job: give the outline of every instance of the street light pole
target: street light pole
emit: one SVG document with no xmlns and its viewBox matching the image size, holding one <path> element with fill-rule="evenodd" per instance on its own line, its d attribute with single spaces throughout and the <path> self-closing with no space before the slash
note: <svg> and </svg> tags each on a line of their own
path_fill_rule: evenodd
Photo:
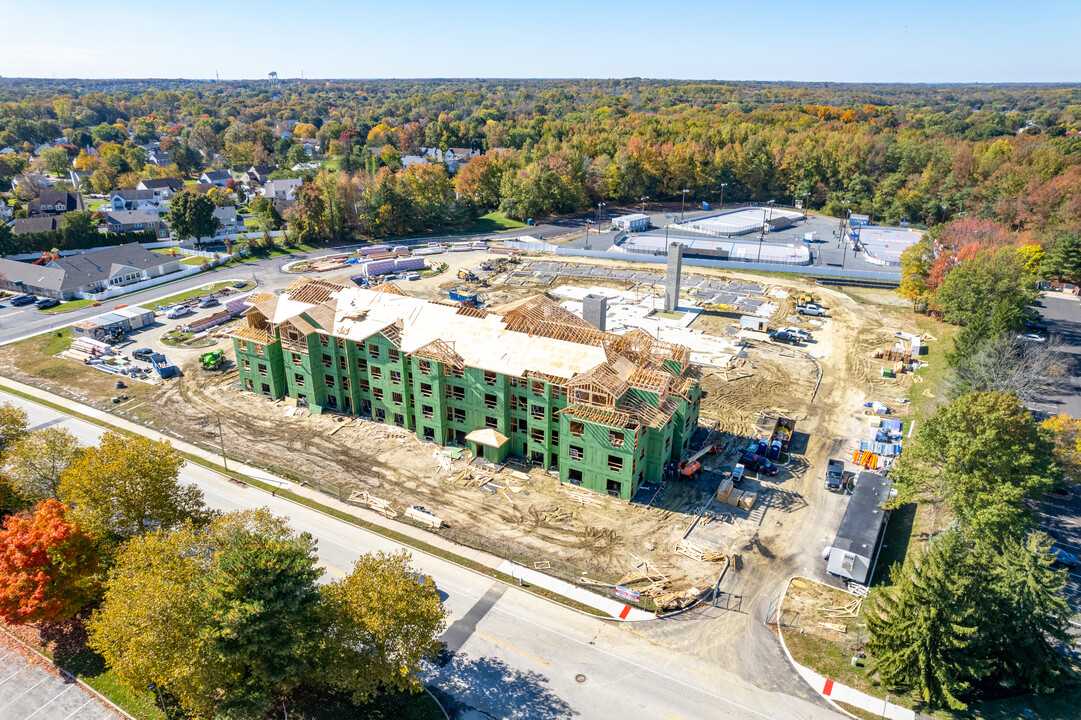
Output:
<svg viewBox="0 0 1081 720">
<path fill-rule="evenodd" d="M 727 183 L 720 183 L 720 187 L 721 191 L 719 209 L 723 209 L 723 201 L 724 189 L 727 185 Z"/>
<path fill-rule="evenodd" d="M 642 206 L 641 210 L 642 210 L 643 214 L 645 210 L 645 201 L 649 199 L 649 196 L 642 196 L 640 199 Z"/>
<path fill-rule="evenodd" d="M 686 195 L 689 191 L 689 189 L 683 189 L 681 192 L 682 197 L 681 198 L 681 213 L 680 218 L 681 222 L 684 218 L 684 214 L 685 202 Z"/>
<path fill-rule="evenodd" d="M 844 234 L 844 228 L 846 217 L 848 210 L 847 206 L 848 202 L 847 200 L 843 202 L 843 209 L 840 221 L 840 237 L 842 252 L 842 270 L 844 267 L 845 259 L 847 252 L 847 243 Z"/>
</svg>

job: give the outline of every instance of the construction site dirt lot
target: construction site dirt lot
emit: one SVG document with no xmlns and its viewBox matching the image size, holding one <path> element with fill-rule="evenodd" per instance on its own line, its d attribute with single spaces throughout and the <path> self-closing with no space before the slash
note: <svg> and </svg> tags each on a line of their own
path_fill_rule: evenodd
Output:
<svg viewBox="0 0 1081 720">
<path fill-rule="evenodd" d="M 798 324 L 813 331 L 813 342 L 796 348 L 774 344 L 761 334 L 749 340 L 747 354 L 726 377 L 714 369 L 703 369 L 702 424 L 719 429 L 726 451 L 709 457 L 698 481 L 669 483 L 647 509 L 597 494 L 578 499 L 540 468 L 523 475 L 506 470 L 490 479 L 462 460 L 448 460 L 437 446 L 420 441 L 407 431 L 358 419 L 312 414 L 239 389 L 231 349 L 222 371 L 208 372 L 198 367 L 199 350 L 170 348 L 168 352 L 183 375 L 160 386 L 139 387 L 136 399 L 118 406 L 109 403 L 114 378 L 70 361 L 50 360 L 45 374 L 40 363 L 51 348 L 36 340 L 0 348 L 0 373 L 45 387 L 216 450 L 219 446 L 217 419 L 229 455 L 296 480 L 320 481 L 340 489 L 344 499 L 361 490 L 391 503 L 400 512 L 410 506 L 421 505 L 445 521 L 453 538 L 524 562 L 545 563 L 568 574 L 586 572 L 609 583 L 633 569 L 637 557 L 647 559 L 672 579 L 672 590 L 713 583 L 720 564 L 691 559 L 674 551 L 693 524 L 689 540 L 734 557 L 735 591 L 748 597 L 796 573 L 820 575 L 819 551 L 832 540 L 844 506 L 840 496 L 825 493 L 819 477 L 826 461 L 846 440 L 866 431 L 863 403 L 878 399 L 903 414 L 906 408 L 895 401 L 906 394 L 911 377 L 884 378 L 868 351 L 889 341 L 896 330 L 915 330 L 902 315 L 868 303 L 857 303 L 841 293 L 793 280 L 695 268 L 687 273 L 749 280 L 790 289 L 810 290 L 829 311 L 821 326 L 794 322 L 794 302 L 783 300 L 771 324 Z M 755 420 L 774 411 L 798 420 L 793 456 L 774 479 L 749 477 L 742 489 L 759 489 L 757 505 L 749 511 L 715 502 L 718 479 L 734 465 L 737 448 L 754 435 Z M 722 335 L 734 317 L 710 310 L 697 319 L 692 328 Z M 473 284 L 498 303 L 545 289 Z M 436 298 L 454 278 L 450 271 L 417 287 L 418 294 Z M 460 266 L 473 267 L 481 258 L 462 255 Z M 146 344 L 153 346 L 163 330 L 149 333 Z M 408 293 L 416 284 L 399 282 Z"/>
</svg>

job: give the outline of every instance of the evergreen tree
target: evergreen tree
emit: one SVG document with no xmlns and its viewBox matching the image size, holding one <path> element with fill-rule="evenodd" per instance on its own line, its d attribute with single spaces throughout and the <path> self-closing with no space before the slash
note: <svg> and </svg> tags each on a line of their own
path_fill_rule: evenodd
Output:
<svg viewBox="0 0 1081 720">
<path fill-rule="evenodd" d="M 981 617 L 980 598 L 985 588 L 986 573 L 971 559 L 968 548 L 960 532 L 954 529 L 937 536 L 918 557 L 910 556 L 903 566 L 890 572 L 894 587 L 885 589 L 877 598 L 866 619 L 870 635 L 867 646 L 876 659 L 873 668 L 888 687 L 908 686 L 914 688 L 928 704 L 961 710 L 967 707 L 962 699 L 976 683 L 992 671 L 980 638 Z"/>
<path fill-rule="evenodd" d="M 1067 233 L 1058 238 L 1041 265 L 1041 274 L 1048 279 L 1076 283 L 1081 282 L 1081 233 Z"/>
<path fill-rule="evenodd" d="M 1053 568 L 1052 542 L 1044 533 L 1034 532 L 1022 541 L 1007 540 L 999 551 L 988 558 L 987 564 L 991 569 L 991 582 L 993 606 L 982 629 L 992 646 L 991 652 L 995 665 L 995 676 L 999 683 L 1008 687 L 1035 692 L 1046 692 L 1054 690 L 1067 667 L 1066 658 L 1056 650 L 1058 644 L 1069 644 L 1068 622 L 1071 616 L 1069 604 L 1063 593 L 1067 580 L 1067 570 Z"/>
</svg>

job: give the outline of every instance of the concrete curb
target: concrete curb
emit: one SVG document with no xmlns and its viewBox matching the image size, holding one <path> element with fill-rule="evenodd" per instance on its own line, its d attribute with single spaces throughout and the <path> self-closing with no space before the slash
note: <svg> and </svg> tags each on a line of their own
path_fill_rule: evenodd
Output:
<svg viewBox="0 0 1081 720">
<path fill-rule="evenodd" d="M 72 681 L 90 693 L 122 716 L 131 720 L 136 720 L 136 719 L 99 692 L 76 676 L 71 673 L 38 650 L 13 634 L 4 627 L 0 627 L 0 631 L 29 651 L 40 657 L 52 666 L 57 669 Z"/>
<path fill-rule="evenodd" d="M 846 687 L 796 662 L 787 647 L 782 630 L 778 624 L 777 634 L 784 653 L 789 662 L 803 680 L 821 697 L 837 711 L 856 720 L 861 719 L 840 707 L 832 697 L 824 692 L 824 687 Z M 893 718 L 901 717 L 914 719 L 918 717 L 917 713 L 907 708 L 890 703 L 886 700 L 881 700 L 882 704 L 881 716 Z M 800 576 L 792 576 L 786 585 L 776 610 L 777 615 L 780 616 L 784 601 L 792 581 Z M 811 678 L 823 678 L 823 683 L 812 683 Z M 808 578 L 802 578 L 812 582 L 818 582 Z"/>
</svg>

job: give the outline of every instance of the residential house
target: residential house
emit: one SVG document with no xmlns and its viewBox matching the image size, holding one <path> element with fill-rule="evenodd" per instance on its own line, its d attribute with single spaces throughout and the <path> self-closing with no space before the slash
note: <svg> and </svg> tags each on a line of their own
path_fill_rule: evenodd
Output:
<svg viewBox="0 0 1081 720">
<path fill-rule="evenodd" d="M 157 200 L 161 204 L 170 199 L 184 188 L 184 182 L 176 178 L 159 178 L 161 179 L 143 180 L 136 187 L 137 190 L 146 191 L 146 190 L 153 191 Z"/>
<path fill-rule="evenodd" d="M 198 180 L 198 184 L 211 185 L 220 187 L 224 187 L 227 183 L 233 177 L 231 172 L 227 171 L 207 171 L 202 174 Z"/>
<path fill-rule="evenodd" d="M 345 280 L 316 280 L 254 305 L 247 313 L 247 325 L 234 331 L 234 345 L 241 386 L 276 399 L 286 397 L 315 413 L 328 411 L 365 416 L 410 430 L 422 441 L 463 446 L 489 462 L 504 462 L 510 455 L 544 468 L 558 467 L 560 481 L 628 500 L 645 484 L 661 484 L 665 465 L 683 457 L 697 428 L 700 403 L 699 373 L 686 347 L 659 341 L 640 328 L 621 335 L 601 332 L 541 294 L 489 310 L 465 311 L 461 307 L 410 297 L 389 283 L 375 290 L 362 289 Z"/>
<path fill-rule="evenodd" d="M 181 259 L 150 252 L 137 243 L 129 243 L 119 246 L 58 258 L 44 265 L 0 259 L 0 287 L 10 291 L 31 293 L 63 300 L 71 299 L 78 293 L 98 293 L 110 287 L 127 285 L 179 271 Z"/>
<path fill-rule="evenodd" d="M 465 148 L 449 148 L 444 155 L 444 160 L 453 171 L 459 166 L 475 156 L 478 152 Z"/>
<path fill-rule="evenodd" d="M 437 147 L 432 148 L 420 148 L 422 154 L 431 162 L 443 162 L 443 151 Z"/>
<path fill-rule="evenodd" d="M 290 178 L 286 179 L 272 180 L 266 183 L 264 190 L 264 195 L 267 199 L 274 200 L 290 200 L 294 199 L 296 191 L 302 184 L 302 180 L 298 178 Z"/>
<path fill-rule="evenodd" d="M 91 170 L 82 171 L 71 169 L 69 172 L 69 181 L 73 187 L 77 190 L 83 189 L 83 184 L 89 181 L 90 176 L 94 173 Z"/>
<path fill-rule="evenodd" d="M 162 167 L 168 166 L 171 162 L 170 158 L 168 153 L 162 152 L 159 150 L 151 150 L 147 152 L 147 161 L 151 164 Z"/>
<path fill-rule="evenodd" d="M 58 217 L 54 216 L 47 217 L 27 218 L 14 219 L 13 234 L 17 235 L 25 233 L 54 231 L 60 229 L 60 221 Z"/>
<path fill-rule="evenodd" d="M 213 216 L 221 222 L 221 226 L 215 234 L 219 236 L 231 235 L 245 231 L 245 225 L 233 206 L 226 207 L 216 207 L 213 212 Z"/>
<path fill-rule="evenodd" d="M 46 175 L 33 173 L 29 173 L 12 178 L 11 183 L 13 190 L 19 187 L 24 183 L 28 182 L 33 186 L 40 189 L 46 189 L 54 187 L 56 180 Z"/>
<path fill-rule="evenodd" d="M 28 212 L 31 218 L 57 215 L 76 210 L 86 211 L 86 205 L 81 193 L 64 191 L 42 190 L 37 197 L 31 200 L 28 205 Z"/>
<path fill-rule="evenodd" d="M 131 232 L 153 230 L 158 238 L 166 239 L 170 238 L 168 224 L 155 213 L 145 210 L 115 210 L 106 212 L 106 224 L 109 232 L 121 234 Z"/>
<path fill-rule="evenodd" d="M 244 179 L 250 183 L 256 183 L 261 185 L 267 182 L 270 174 L 278 170 L 277 166 L 269 165 L 253 165 L 248 169 L 244 175 Z"/>
<path fill-rule="evenodd" d="M 407 168 L 411 165 L 420 163 L 421 164 L 427 163 L 426 158 L 418 155 L 403 155 L 401 158 L 401 163 L 403 168 Z"/>
<path fill-rule="evenodd" d="M 114 192 L 110 198 L 109 204 L 111 209 L 115 211 L 130 210 L 145 210 L 157 213 L 161 210 L 158 197 L 154 190 L 122 189 Z"/>
</svg>

